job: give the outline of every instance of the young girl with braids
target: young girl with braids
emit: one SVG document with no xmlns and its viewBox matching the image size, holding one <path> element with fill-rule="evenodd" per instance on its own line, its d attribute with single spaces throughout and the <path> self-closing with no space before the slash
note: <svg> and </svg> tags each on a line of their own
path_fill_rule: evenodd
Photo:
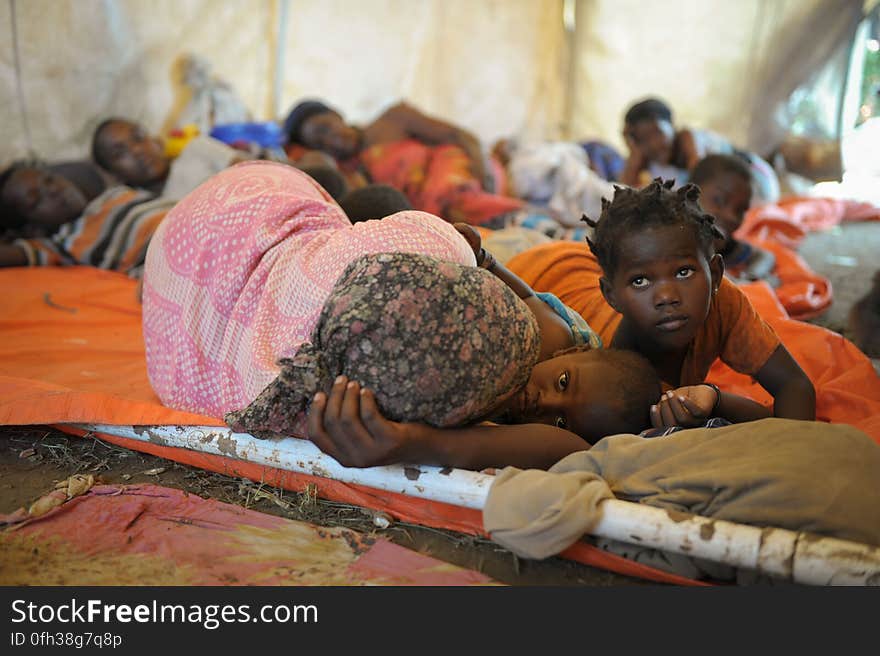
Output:
<svg viewBox="0 0 880 656">
<path fill-rule="evenodd" d="M 610 346 L 639 352 L 653 364 L 666 390 L 651 411 L 653 426 L 698 426 L 714 415 L 736 423 L 770 416 L 771 410 L 749 399 L 724 392 L 703 380 L 717 357 L 735 370 L 754 377 L 774 398 L 772 416 L 808 420 L 815 420 L 815 391 L 809 379 L 784 346 L 770 326 L 761 319 L 741 290 L 724 277 L 723 257 L 715 253 L 714 242 L 720 237 L 712 216 L 704 212 L 698 202 L 700 189 L 691 183 L 673 192 L 673 181 L 656 180 L 644 189 L 616 188 L 612 202 L 604 201 L 599 221 L 584 220 L 596 230 L 589 245 L 604 272 L 599 284 L 604 298 L 622 317 Z"/>
</svg>

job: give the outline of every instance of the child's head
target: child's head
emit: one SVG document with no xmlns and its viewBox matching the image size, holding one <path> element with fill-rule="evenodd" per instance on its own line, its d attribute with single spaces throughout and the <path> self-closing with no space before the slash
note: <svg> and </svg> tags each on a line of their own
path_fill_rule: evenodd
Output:
<svg viewBox="0 0 880 656">
<path fill-rule="evenodd" d="M 506 420 L 512 423 L 541 423 L 555 425 L 577 434 L 591 444 L 608 435 L 620 433 L 638 433 L 651 425 L 649 409 L 660 398 L 661 390 L 659 378 L 649 361 L 635 352 L 613 349 L 594 349 L 576 347 L 557 353 L 553 358 L 536 363 L 525 387 L 506 404 Z"/>
<path fill-rule="evenodd" d="M 0 174 L 0 228 L 13 230 L 29 235 L 46 235 L 54 233 L 64 223 L 74 220 L 81 215 L 87 204 L 87 199 L 83 192 L 71 181 L 53 172 L 42 164 L 26 162 L 15 162 Z"/>
<path fill-rule="evenodd" d="M 379 219 L 401 211 L 413 209 L 406 196 L 398 190 L 388 185 L 372 184 L 350 192 L 340 201 L 340 205 L 352 223 L 374 219 Z"/>
<path fill-rule="evenodd" d="M 616 187 L 612 202 L 603 199 L 603 210 L 598 222 L 586 221 L 596 229 L 593 239 L 588 242 L 604 273 L 600 281 L 601 290 L 608 303 L 623 316 L 645 348 L 682 349 L 688 345 L 707 316 L 711 299 L 723 277 L 723 261 L 715 251 L 715 242 L 722 237 L 715 227 L 713 217 L 703 211 L 699 203 L 699 188 L 690 183 L 673 192 L 671 181 L 656 180 L 642 190 Z"/>
<path fill-rule="evenodd" d="M 104 121 L 97 127 L 93 135 L 92 146 L 92 157 L 98 165 L 117 176 L 123 183 L 138 187 L 146 186 L 163 181 L 168 175 L 170 163 L 164 152 L 161 142 L 148 134 L 142 126 L 124 119 L 112 118 Z"/>
<path fill-rule="evenodd" d="M 342 174 L 333 166 L 321 165 L 319 166 L 308 166 L 300 167 L 302 171 L 306 173 L 322 186 L 333 199 L 339 202 L 345 197 L 348 192 L 348 186 Z"/>
<path fill-rule="evenodd" d="M 748 166 L 739 157 L 728 155 L 710 155 L 700 160 L 691 175 L 691 181 L 701 188 L 700 204 L 706 211 L 714 216 L 717 226 L 723 235 L 726 245 L 741 224 L 752 200 L 752 179 Z"/>
<path fill-rule="evenodd" d="M 648 98 L 631 106 L 625 114 L 624 137 L 634 143 L 643 153 L 649 161 L 667 165 L 672 159 L 675 134 L 671 109 L 662 101 L 655 98 Z"/>
</svg>

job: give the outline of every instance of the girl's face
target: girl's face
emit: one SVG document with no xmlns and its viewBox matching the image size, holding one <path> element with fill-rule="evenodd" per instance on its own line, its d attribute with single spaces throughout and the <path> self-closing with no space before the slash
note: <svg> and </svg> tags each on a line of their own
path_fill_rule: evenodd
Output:
<svg viewBox="0 0 880 656">
<path fill-rule="evenodd" d="M 86 207 L 87 200 L 82 192 L 69 180 L 40 168 L 23 168 L 13 173 L 3 188 L 3 201 L 14 208 L 32 230 L 32 234 L 52 234 L 62 225 L 79 217 Z"/>
<path fill-rule="evenodd" d="M 675 132 L 670 121 L 655 119 L 646 119 L 626 126 L 626 135 L 641 152 L 648 161 L 660 164 L 668 164 L 672 161 Z"/>
<path fill-rule="evenodd" d="M 617 248 L 618 268 L 610 279 L 602 278 L 602 292 L 612 307 L 623 315 L 645 346 L 653 350 L 672 351 L 686 349 L 707 317 L 714 291 L 720 283 L 723 273 L 723 262 L 719 255 L 708 256 L 700 245 L 693 227 L 686 225 L 667 225 L 650 227 L 622 238 Z"/>
<path fill-rule="evenodd" d="M 526 385 L 504 404 L 505 419 L 511 423 L 530 423 L 554 425 L 576 434 L 591 443 L 604 434 L 599 420 L 603 415 L 603 411 L 615 406 L 614 391 L 602 382 L 607 380 L 608 372 L 603 373 L 604 362 L 592 358 L 589 351 L 578 351 L 560 355 L 536 364 Z"/>
</svg>

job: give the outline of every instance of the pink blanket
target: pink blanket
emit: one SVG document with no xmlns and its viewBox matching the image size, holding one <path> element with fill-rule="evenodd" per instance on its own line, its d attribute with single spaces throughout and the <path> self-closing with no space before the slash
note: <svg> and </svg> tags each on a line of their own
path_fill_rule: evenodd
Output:
<svg viewBox="0 0 880 656">
<path fill-rule="evenodd" d="M 247 162 L 221 172 L 187 195 L 169 214 L 153 238 L 147 256 L 144 281 L 143 327 L 149 380 L 163 403 L 173 408 L 220 417 L 227 412 L 247 406 L 278 374 L 277 359 L 292 356 L 312 332 L 326 297 L 347 265 L 361 255 L 383 252 L 413 252 L 468 265 L 475 265 L 472 249 L 449 223 L 421 211 L 402 212 L 380 220 L 351 224 L 329 195 L 308 176 L 289 166 L 268 162 Z"/>
</svg>

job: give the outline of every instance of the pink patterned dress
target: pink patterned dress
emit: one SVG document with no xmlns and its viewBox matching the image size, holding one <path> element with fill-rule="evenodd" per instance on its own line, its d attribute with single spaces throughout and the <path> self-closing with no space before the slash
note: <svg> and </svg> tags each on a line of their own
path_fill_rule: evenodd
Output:
<svg viewBox="0 0 880 656">
<path fill-rule="evenodd" d="M 218 417 L 248 405 L 279 373 L 278 359 L 293 356 L 311 334 L 334 283 L 351 261 L 364 254 L 387 252 L 417 253 L 465 265 L 475 265 L 473 251 L 451 224 L 424 212 L 406 211 L 381 219 L 352 225 L 330 196 L 308 176 L 287 165 L 261 161 L 241 163 L 214 176 L 181 200 L 158 228 L 149 246 L 144 273 L 143 326 L 149 379 L 160 400 L 169 407 Z"/>
</svg>

